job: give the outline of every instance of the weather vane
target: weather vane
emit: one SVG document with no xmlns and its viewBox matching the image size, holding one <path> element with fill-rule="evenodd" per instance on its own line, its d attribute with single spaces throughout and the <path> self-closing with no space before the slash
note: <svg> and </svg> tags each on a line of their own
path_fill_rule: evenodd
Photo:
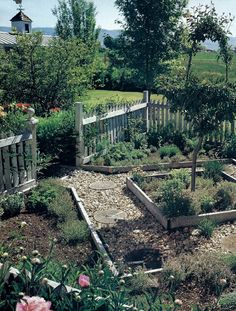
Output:
<svg viewBox="0 0 236 311">
<path fill-rule="evenodd" d="M 19 4 L 19 8 L 18 8 L 20 11 L 23 10 L 22 4 L 22 0 L 12 0 L 17 4 Z"/>
</svg>

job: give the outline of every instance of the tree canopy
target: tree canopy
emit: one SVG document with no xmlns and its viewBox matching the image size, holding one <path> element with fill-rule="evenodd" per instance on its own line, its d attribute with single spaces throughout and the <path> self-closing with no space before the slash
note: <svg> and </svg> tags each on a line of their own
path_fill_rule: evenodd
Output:
<svg viewBox="0 0 236 311">
<path fill-rule="evenodd" d="M 138 72 L 145 85 L 146 89 L 151 90 L 156 75 L 162 71 L 162 62 L 172 57 L 177 48 L 178 39 L 180 31 L 180 19 L 183 13 L 183 10 L 187 3 L 187 0 L 129 0 L 116 0 L 116 4 L 120 12 L 123 16 L 124 20 L 122 24 L 124 30 L 122 34 L 125 44 L 123 45 L 126 63 L 132 68 L 136 69 Z"/>
<path fill-rule="evenodd" d="M 58 35 L 63 39 L 67 39 L 75 37 L 81 39 L 85 43 L 93 45 L 97 42 L 99 33 L 99 29 L 96 28 L 96 10 L 93 2 L 84 0 L 58 0 L 58 6 L 54 8 L 53 13 L 57 18 L 56 30 Z"/>
</svg>

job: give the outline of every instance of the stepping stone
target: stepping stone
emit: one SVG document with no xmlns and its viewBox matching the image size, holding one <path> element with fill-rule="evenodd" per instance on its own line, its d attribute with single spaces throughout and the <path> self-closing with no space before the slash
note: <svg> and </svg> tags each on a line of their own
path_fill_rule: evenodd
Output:
<svg viewBox="0 0 236 311">
<path fill-rule="evenodd" d="M 95 183 L 90 184 L 89 188 L 95 190 L 105 190 L 114 189 L 116 186 L 116 184 L 111 181 L 99 181 L 97 182 L 93 182 Z"/>
<path fill-rule="evenodd" d="M 108 209 L 110 210 L 99 211 L 95 212 L 94 217 L 94 218 L 98 223 L 106 225 L 114 225 L 118 220 L 122 220 L 126 219 L 127 215 L 126 213 L 120 210 L 116 209 Z"/>
</svg>

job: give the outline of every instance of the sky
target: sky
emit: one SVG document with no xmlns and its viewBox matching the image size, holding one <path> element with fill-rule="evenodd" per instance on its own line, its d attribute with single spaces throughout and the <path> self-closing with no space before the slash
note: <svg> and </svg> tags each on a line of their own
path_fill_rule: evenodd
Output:
<svg viewBox="0 0 236 311">
<path fill-rule="evenodd" d="M 54 27 L 56 22 L 56 18 L 52 15 L 52 10 L 57 4 L 59 0 L 22 0 L 23 6 L 25 10 L 25 14 L 29 16 L 33 21 L 33 27 Z M 119 25 L 114 22 L 119 18 L 119 14 L 117 10 L 114 5 L 115 0 L 94 0 L 94 3 L 97 9 L 97 23 L 101 28 L 108 29 L 120 29 Z M 18 5 L 12 0 L 0 0 L 0 26 L 10 26 L 10 19 L 17 13 L 17 9 Z M 236 15 L 236 0 L 213 0 L 215 6 L 218 13 L 231 13 Z M 211 0 L 189 0 L 189 7 L 191 7 L 200 4 L 210 4 Z M 231 28 L 232 35 L 236 37 L 236 21 L 234 21 Z"/>
</svg>

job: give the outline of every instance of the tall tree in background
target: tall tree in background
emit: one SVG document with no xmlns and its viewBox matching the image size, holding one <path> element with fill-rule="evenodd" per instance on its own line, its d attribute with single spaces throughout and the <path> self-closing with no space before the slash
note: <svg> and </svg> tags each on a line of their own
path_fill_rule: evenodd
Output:
<svg viewBox="0 0 236 311">
<path fill-rule="evenodd" d="M 58 0 L 58 6 L 54 8 L 53 13 L 57 18 L 56 30 L 58 35 L 64 40 L 75 37 L 81 39 L 85 43 L 91 45 L 95 45 L 97 42 L 99 33 L 99 29 L 96 28 L 96 20 L 95 18 L 96 14 L 96 10 L 93 2 L 88 1 L 84 0 Z"/>
<path fill-rule="evenodd" d="M 188 0 L 128 0 L 116 0 L 116 4 L 124 19 L 123 25 L 124 31 L 122 35 L 126 40 L 125 51 L 127 61 L 131 67 L 137 69 L 144 82 L 146 89 L 151 90 L 156 76 L 161 70 L 161 62 L 173 57 L 173 51 L 176 47 L 177 37 L 176 38 L 179 28 L 179 22 Z"/>
</svg>

